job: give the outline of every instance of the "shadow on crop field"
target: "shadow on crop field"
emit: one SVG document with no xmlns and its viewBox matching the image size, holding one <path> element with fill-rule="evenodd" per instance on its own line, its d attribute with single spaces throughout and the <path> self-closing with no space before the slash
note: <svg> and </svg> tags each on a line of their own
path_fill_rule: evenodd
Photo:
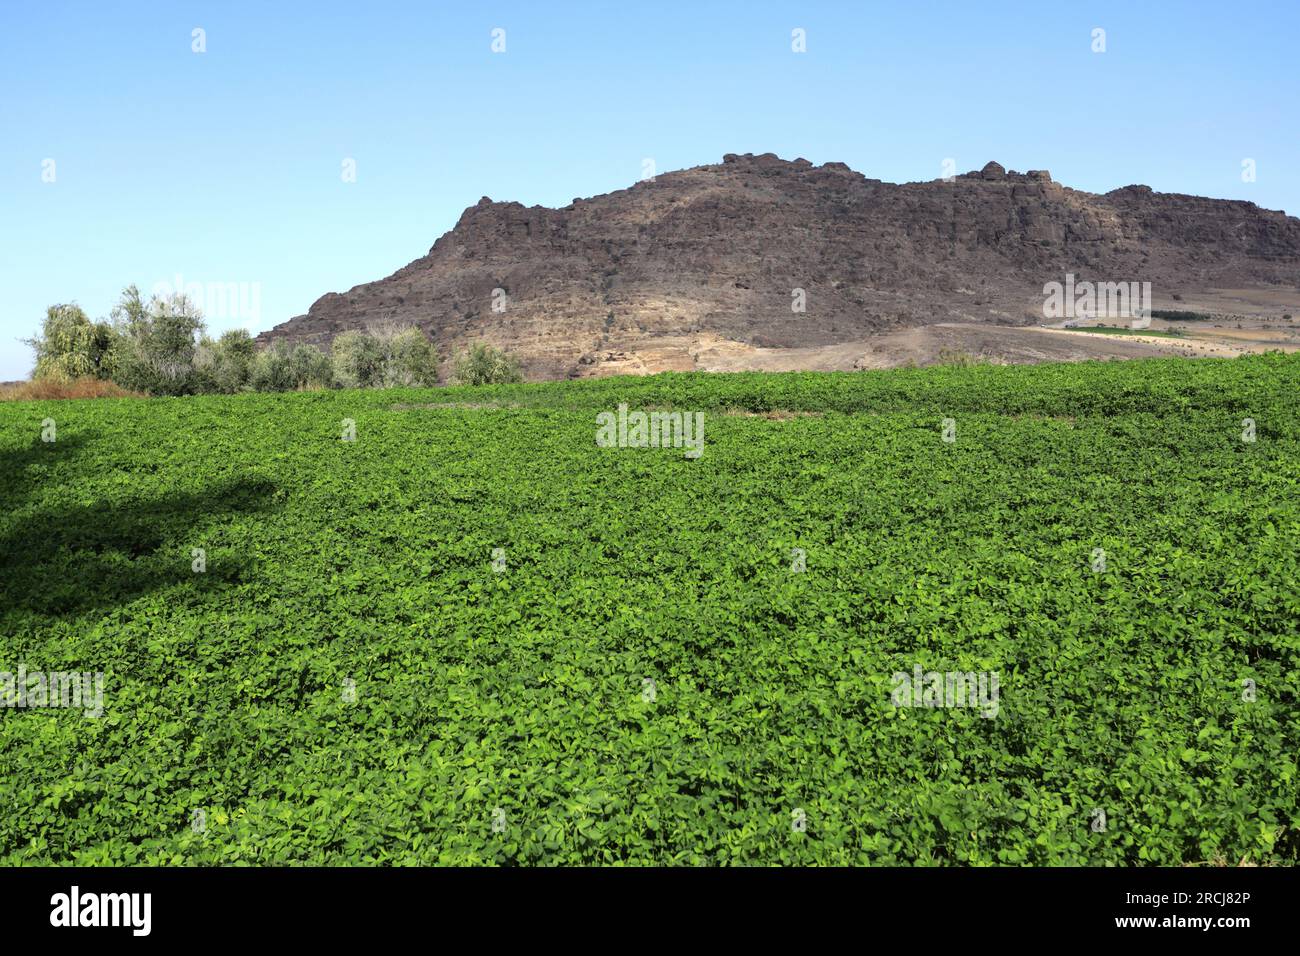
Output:
<svg viewBox="0 0 1300 956">
<path fill-rule="evenodd" d="M 20 506 L 29 493 L 46 479 L 41 466 L 53 465 L 75 458 L 87 448 L 87 439 L 81 435 L 72 435 L 60 439 L 56 446 L 53 442 L 48 444 L 37 441 L 28 446 L 12 450 L 5 450 L 0 456 L 0 506 L 6 514 Z"/>
<path fill-rule="evenodd" d="M 208 585 L 241 582 L 250 569 L 240 562 L 209 562 L 202 577 L 194 572 L 191 548 L 208 540 L 213 526 L 237 515 L 268 511 L 277 487 L 260 477 L 211 484 L 196 490 L 138 497 L 122 502 L 102 502 L 74 507 L 49 507 L 27 512 L 0 524 L 0 608 L 56 617 L 118 606 L 158 588 L 183 583 Z M 39 445 L 5 454 L 0 470 L 0 501 L 8 517 L 23 511 L 23 501 L 43 480 L 53 480 L 35 468 L 49 452 Z M 59 455 L 63 462 L 84 449 L 86 442 L 60 439 Z"/>
</svg>

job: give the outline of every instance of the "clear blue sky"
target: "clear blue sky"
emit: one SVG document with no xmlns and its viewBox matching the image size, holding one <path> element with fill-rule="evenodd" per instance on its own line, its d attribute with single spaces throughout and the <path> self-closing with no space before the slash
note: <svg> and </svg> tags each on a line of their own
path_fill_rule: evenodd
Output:
<svg viewBox="0 0 1300 956">
<path fill-rule="evenodd" d="M 165 282 L 260 283 L 260 329 L 305 311 L 319 295 L 383 276 L 421 254 L 480 196 L 551 206 L 633 184 L 648 156 L 660 171 L 719 161 L 724 152 L 763 152 L 846 164 L 890 182 L 933 179 L 948 156 L 962 172 L 995 159 L 1014 169 L 1045 168 L 1064 184 L 1097 192 L 1140 181 L 1160 190 L 1248 200 L 1300 214 L 1300 2 L 1113 2 L 656 2 L 255 2 L 2 1 L 0 25 L 0 380 L 27 376 L 32 358 L 16 339 L 33 334 L 48 303 L 75 300 L 94 317 L 105 316 L 123 285 Z M 791 52 L 791 30 L 806 29 L 807 53 Z M 493 54 L 491 30 L 506 30 L 506 53 Z M 1106 29 L 1106 53 L 1091 52 L 1095 27 Z M 1244 158 L 1256 160 L 1257 181 L 1241 181 Z M 196 26 L 206 31 L 206 53 L 191 52 Z M 343 159 L 356 161 L 356 183 L 342 182 Z M 54 183 L 41 181 L 46 159 L 54 159 Z M 214 331 L 249 322 L 212 319 Z"/>
</svg>

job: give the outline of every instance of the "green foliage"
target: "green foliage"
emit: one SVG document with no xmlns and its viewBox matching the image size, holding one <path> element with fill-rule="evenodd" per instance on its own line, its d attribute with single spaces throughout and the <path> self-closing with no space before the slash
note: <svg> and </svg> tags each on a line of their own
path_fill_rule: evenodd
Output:
<svg viewBox="0 0 1300 956">
<path fill-rule="evenodd" d="M 331 355 L 303 343 L 291 348 L 280 340 L 259 353 L 254 338 L 244 329 L 228 330 L 215 341 L 206 335 L 201 313 L 182 294 L 146 301 L 134 284 L 125 289 L 108 322 L 92 323 L 77 305 L 49 306 L 39 337 L 27 341 L 38 353 L 34 378 L 63 380 L 89 376 L 108 379 L 127 389 L 155 395 L 232 394 L 248 389 L 268 392 L 327 388 L 337 384 L 346 387 L 393 387 L 437 385 L 437 353 L 427 336 L 414 326 L 382 325 L 366 331 L 348 331 L 335 338 Z"/>
<path fill-rule="evenodd" d="M 433 345 L 424 333 L 415 327 L 393 329 L 381 335 L 380 340 L 385 348 L 383 384 L 387 387 L 400 386 L 432 386 L 437 384 L 437 358 Z"/>
<path fill-rule="evenodd" d="M 348 330 L 336 336 L 331 344 L 334 378 L 343 388 L 373 387 L 382 385 L 384 380 L 384 348 L 374 336 L 359 330 Z"/>
<path fill-rule="evenodd" d="M 300 344 L 291 348 L 282 340 L 277 340 L 269 347 L 256 355 L 251 369 L 250 384 L 254 391 L 269 392 L 328 388 L 332 384 L 333 372 L 330 357 L 310 345 Z"/>
<path fill-rule="evenodd" d="M 1172 321 L 1209 321 L 1213 320 L 1214 316 L 1207 314 L 1193 311 L 1179 310 L 1152 310 L 1151 315 L 1156 318 Z"/>
<path fill-rule="evenodd" d="M 475 343 L 467 352 L 459 355 L 455 363 L 455 378 L 458 384 L 473 386 L 517 383 L 522 381 L 518 362 L 514 357 L 503 351 L 482 343 Z"/>
<path fill-rule="evenodd" d="M 113 311 L 114 335 L 109 354 L 110 378 L 123 387 L 156 395 L 185 395 L 199 390 L 202 381 L 195 367 L 196 348 L 204 327 L 200 310 L 182 294 L 173 294 L 165 298 L 156 296 L 146 304 L 136 286 L 129 286 Z"/>
<path fill-rule="evenodd" d="M 332 344 L 334 379 L 344 387 L 434 386 L 437 382 L 437 357 L 432 344 L 424 333 L 415 327 L 389 324 L 381 324 L 364 331 L 350 330 L 335 337 Z"/>
<path fill-rule="evenodd" d="M 195 355 L 195 367 L 202 385 L 199 390 L 205 392 L 236 393 L 249 386 L 252 367 L 257 354 L 256 344 L 250 333 L 242 328 L 224 332 L 215 342 L 205 336 L 201 341 Z"/>
<path fill-rule="evenodd" d="M 67 379 L 83 377 L 105 378 L 107 371 L 105 360 L 111 341 L 111 329 L 105 322 L 93 323 L 79 306 L 72 304 L 59 304 L 48 307 L 39 337 L 25 341 L 36 352 L 36 365 L 32 376 L 36 379 Z"/>
<path fill-rule="evenodd" d="M 0 404 L 0 668 L 104 670 L 105 712 L 0 711 L 0 832 L 0 864 L 943 864 L 1174 865 L 1205 862 L 1295 864 L 1300 856 L 1300 627 L 1300 355 L 1235 359 L 934 368 L 886 372 L 661 376 L 431 389 Z M 706 412 L 705 452 L 594 447 L 595 414 L 621 404 Z M 892 707 L 889 675 L 915 666 L 1000 674 L 1000 713 Z M 37 439 L 45 417 L 58 419 L 57 443 Z M 791 573 L 791 548 L 806 550 L 806 572 Z M 192 572 L 192 548 L 206 548 L 206 572 Z M 342 419 L 356 422 L 356 442 L 340 441 Z M 939 438 L 946 417 L 956 420 L 956 442 Z M 1255 442 L 1242 441 L 1243 418 L 1256 421 Z"/>
<path fill-rule="evenodd" d="M 251 365 L 249 382 L 252 389 L 258 392 L 278 392 L 294 390 L 297 384 L 291 366 L 291 350 L 283 340 L 278 340 L 256 355 Z"/>
<path fill-rule="evenodd" d="M 946 348 L 941 350 L 935 364 L 943 366 L 968 367 L 981 364 L 981 358 L 966 351 Z"/>
<path fill-rule="evenodd" d="M 294 387 L 300 389 L 322 389 L 330 387 L 333 383 L 333 366 L 331 358 L 320 350 L 309 345 L 300 343 L 293 348 L 289 355 L 289 364 L 290 374 L 294 382 Z"/>
</svg>

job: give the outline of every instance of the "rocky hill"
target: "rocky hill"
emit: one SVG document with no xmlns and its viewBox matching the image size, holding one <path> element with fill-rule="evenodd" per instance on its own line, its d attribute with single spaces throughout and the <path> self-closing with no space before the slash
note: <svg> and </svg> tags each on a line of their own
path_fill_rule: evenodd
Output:
<svg viewBox="0 0 1300 956">
<path fill-rule="evenodd" d="M 1007 172 L 998 163 L 946 180 L 896 185 L 868 178 L 842 164 L 728 153 L 722 163 L 667 173 L 633 187 L 554 209 L 481 199 L 423 256 L 383 279 L 319 298 L 308 311 L 259 337 L 325 345 L 340 331 L 390 321 L 419 325 L 433 338 L 445 359 L 472 341 L 485 341 L 517 353 L 530 379 L 707 366 L 701 354 L 732 351 L 743 368 L 746 354 L 826 348 L 921 326 L 956 322 L 1014 326 L 1042 323 L 1043 285 L 1067 274 L 1095 282 L 1150 281 L 1157 308 L 1168 307 L 1183 293 L 1260 287 L 1297 292 L 1300 220 L 1244 202 L 1154 192 L 1146 186 L 1129 186 L 1101 195 L 1067 189 L 1045 171 Z"/>
</svg>

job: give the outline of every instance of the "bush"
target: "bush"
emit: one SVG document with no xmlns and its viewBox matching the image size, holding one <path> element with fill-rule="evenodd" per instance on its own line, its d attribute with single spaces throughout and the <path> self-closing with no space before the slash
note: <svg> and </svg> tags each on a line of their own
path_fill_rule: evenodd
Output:
<svg viewBox="0 0 1300 956">
<path fill-rule="evenodd" d="M 439 359 L 432 343 L 418 327 L 384 323 L 363 331 L 349 330 L 335 337 L 329 354 L 304 343 L 292 348 L 281 340 L 259 353 L 252 335 L 244 329 L 227 330 L 214 340 L 206 336 L 200 311 L 182 294 L 145 300 L 135 285 L 126 287 L 111 314 L 111 321 L 92 322 L 76 304 L 49 306 L 39 337 L 27 341 L 38 353 L 34 378 L 55 381 L 95 378 L 111 380 L 131 394 L 178 395 L 213 392 L 230 394 L 245 390 L 284 391 L 303 388 L 436 386 Z M 468 380 L 474 383 L 520 381 L 517 364 L 502 352 L 478 345 L 470 357 L 473 369 Z"/>
<path fill-rule="evenodd" d="M 1152 317 L 1162 319 L 1168 321 L 1209 321 L 1214 317 L 1208 314 L 1193 311 L 1179 310 L 1161 310 L 1153 309 L 1151 312 Z"/>
<path fill-rule="evenodd" d="M 363 331 L 349 330 L 335 337 L 331 347 L 334 378 L 342 386 L 347 388 L 370 387 L 382 384 L 384 360 L 383 349 L 374 337 Z"/>
<path fill-rule="evenodd" d="M 940 352 L 936 360 L 935 364 L 943 366 L 962 367 L 970 367 L 982 364 L 981 358 L 963 350 L 943 348 Z"/>
<path fill-rule="evenodd" d="M 166 298 L 154 296 L 147 305 L 133 284 L 127 288 L 113 311 L 113 335 L 105 361 L 109 377 L 123 387 L 152 394 L 181 395 L 197 391 L 200 381 L 195 368 L 197 341 L 204 328 L 200 311 L 184 295 L 174 294 Z"/>
<path fill-rule="evenodd" d="M 289 391 L 296 387 L 290 364 L 290 349 L 283 340 L 277 340 L 266 349 L 257 354 L 251 365 L 249 384 L 254 391 L 263 392 Z"/>
<path fill-rule="evenodd" d="M 432 386 L 437 384 L 437 359 L 435 349 L 423 332 L 414 326 L 400 327 L 388 326 L 375 330 L 374 334 L 384 352 L 383 383 L 387 387 L 410 386 Z"/>
<path fill-rule="evenodd" d="M 215 342 L 205 337 L 201 341 L 195 353 L 195 367 L 199 381 L 198 390 L 225 393 L 236 393 L 248 387 L 253 363 L 257 354 L 256 344 L 249 332 L 243 329 L 234 329 L 223 333 Z"/>
<path fill-rule="evenodd" d="M 478 343 L 471 346 L 469 351 L 460 355 L 455 363 L 455 378 L 458 384 L 471 385 L 500 384 L 518 383 L 522 381 L 518 361 L 507 353 L 485 344 Z"/>
<path fill-rule="evenodd" d="M 344 387 L 376 387 L 431 386 L 437 384 L 437 357 L 432 343 L 418 327 L 392 324 L 380 324 L 363 331 L 353 330 L 342 333 L 333 340 L 332 349 L 334 379 Z"/>
<path fill-rule="evenodd" d="M 294 387 L 300 389 L 322 389 L 331 387 L 333 383 L 333 369 L 330 357 L 315 347 L 305 344 L 299 344 L 289 353 L 289 366 L 290 374 L 295 383 Z"/>
<path fill-rule="evenodd" d="M 33 371 L 33 379 L 49 379 L 62 381 L 85 377 L 105 378 L 108 370 L 105 361 L 112 339 L 112 328 L 105 322 L 92 322 L 77 304 L 57 304 L 48 307 L 39 337 L 24 341 L 36 351 L 36 365 Z"/>
<path fill-rule="evenodd" d="M 250 384 L 254 391 L 271 392 L 329 388 L 333 381 L 330 358 L 317 349 L 307 344 L 300 344 L 291 348 L 284 340 L 278 340 L 255 357 L 250 374 Z"/>
</svg>

